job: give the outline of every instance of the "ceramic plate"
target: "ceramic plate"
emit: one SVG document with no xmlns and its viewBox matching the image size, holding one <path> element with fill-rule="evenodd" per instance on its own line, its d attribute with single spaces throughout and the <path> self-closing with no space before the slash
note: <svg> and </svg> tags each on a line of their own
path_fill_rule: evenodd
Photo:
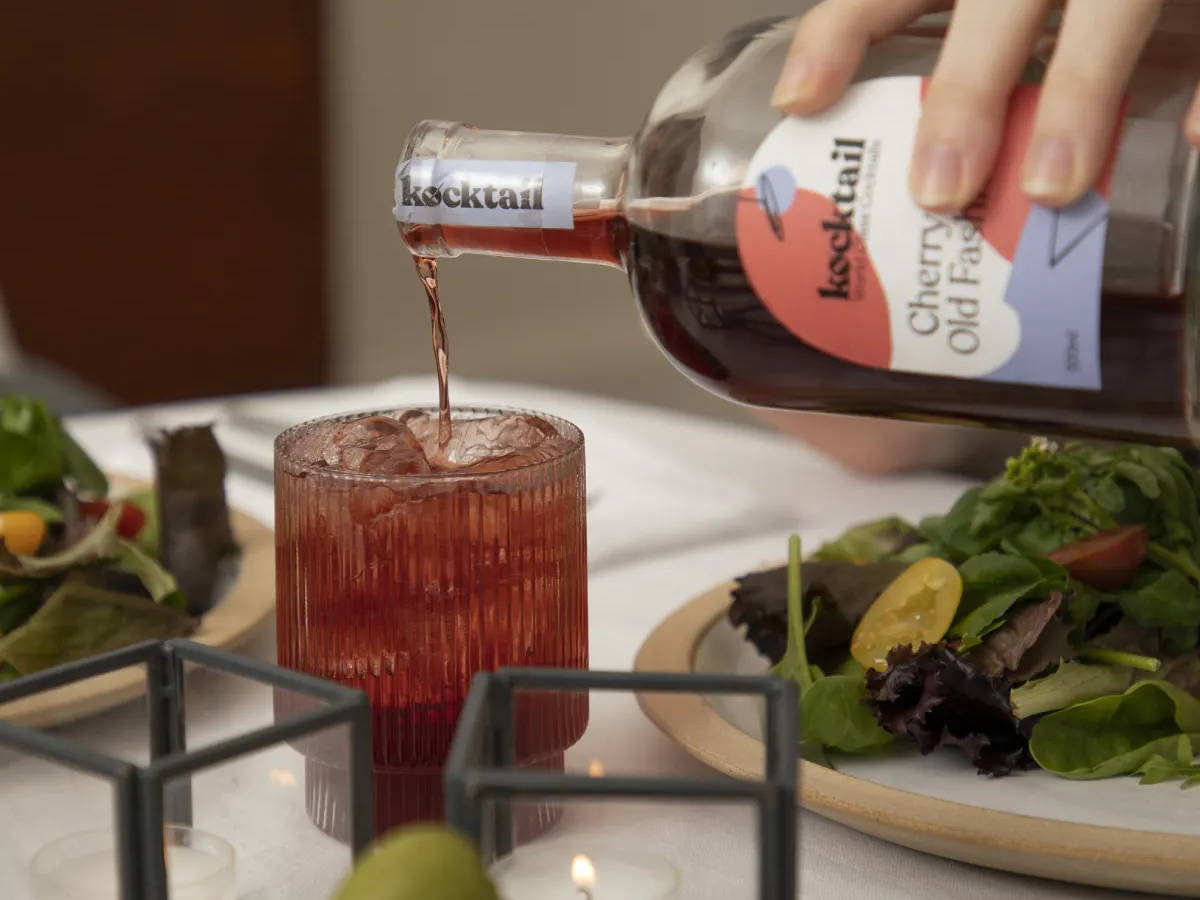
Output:
<svg viewBox="0 0 1200 900">
<path fill-rule="evenodd" d="M 243 642 L 273 615 L 275 603 L 274 567 L 274 538 L 272 530 L 241 512 L 231 510 L 231 521 L 235 536 L 242 548 L 241 568 L 236 581 L 224 598 L 201 619 L 200 627 L 189 637 L 201 643 L 220 648 L 234 648 Z M 144 694 L 144 670 L 140 667 L 123 669 L 0 706 L 0 720 L 35 727 L 51 727 L 98 713 Z"/>
<path fill-rule="evenodd" d="M 832 759 L 833 769 L 798 760 L 801 806 L 858 830 L 918 850 L 992 868 L 1091 885 L 1189 896 L 1200 895 L 1200 790 L 1181 791 L 1177 782 L 1141 787 L 1133 777 L 1078 783 L 1037 770 L 1001 779 L 981 778 L 962 756 L 947 752 L 926 757 L 902 751 L 868 759 L 840 756 Z M 647 716 L 686 751 L 713 768 L 738 778 L 762 778 L 763 762 L 759 712 L 755 700 L 740 698 L 647 694 L 638 699 Z M 638 671 L 687 671 L 762 674 L 768 665 L 726 618 L 732 584 L 724 584 L 693 599 L 661 623 L 641 646 L 635 665 Z"/>
</svg>

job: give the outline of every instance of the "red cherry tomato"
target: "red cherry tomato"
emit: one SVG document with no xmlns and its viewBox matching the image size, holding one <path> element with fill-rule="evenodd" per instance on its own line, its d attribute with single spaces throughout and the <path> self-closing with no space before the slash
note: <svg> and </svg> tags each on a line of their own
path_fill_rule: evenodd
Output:
<svg viewBox="0 0 1200 900">
<path fill-rule="evenodd" d="M 145 525 L 146 517 L 145 513 L 138 505 L 125 501 L 121 502 L 121 511 L 117 526 L 118 536 L 128 539 L 135 538 Z M 82 515 L 87 518 L 94 519 L 100 519 L 107 513 L 111 505 L 108 501 L 80 501 L 79 508 Z"/>
<path fill-rule="evenodd" d="M 1090 537 L 1070 543 L 1049 554 L 1049 559 L 1063 566 L 1073 578 L 1102 591 L 1115 591 L 1127 586 L 1146 555 L 1148 544 L 1147 530 L 1144 525 L 1130 525 L 1100 532 Z"/>
</svg>

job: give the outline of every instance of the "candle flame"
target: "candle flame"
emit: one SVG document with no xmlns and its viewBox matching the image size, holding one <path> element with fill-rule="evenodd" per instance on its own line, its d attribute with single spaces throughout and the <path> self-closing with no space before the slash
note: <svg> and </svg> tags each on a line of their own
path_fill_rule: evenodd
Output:
<svg viewBox="0 0 1200 900">
<path fill-rule="evenodd" d="M 275 768 L 268 770 L 268 777 L 271 782 L 280 787 L 292 787 L 296 785 L 296 778 L 292 772 L 286 770 Z"/>
<path fill-rule="evenodd" d="M 571 875 L 574 885 L 579 888 L 590 888 L 596 885 L 596 876 L 595 869 L 589 857 L 582 854 L 573 857 L 571 864 Z"/>
<path fill-rule="evenodd" d="M 605 774 L 605 770 L 603 764 L 597 759 L 591 761 L 588 767 L 588 775 L 591 777 L 603 777 Z"/>
</svg>

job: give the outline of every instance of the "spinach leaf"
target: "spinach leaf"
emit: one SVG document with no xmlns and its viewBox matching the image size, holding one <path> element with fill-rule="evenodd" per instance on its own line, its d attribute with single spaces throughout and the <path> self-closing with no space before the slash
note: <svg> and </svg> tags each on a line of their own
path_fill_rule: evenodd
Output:
<svg viewBox="0 0 1200 900">
<path fill-rule="evenodd" d="M 107 481 L 95 464 L 62 427 L 60 420 L 40 400 L 16 394 L 0 395 L 0 495 L 13 496 L 48 487 L 67 478 L 73 479 L 81 489 L 103 496 L 107 491 Z"/>
<path fill-rule="evenodd" d="M 1121 692 L 1129 686 L 1133 678 L 1133 671 L 1125 667 L 1086 664 L 1073 661 L 1063 662 L 1053 673 L 1011 689 L 1010 698 L 1014 714 L 1022 718 L 1061 709 L 1090 700 Z"/>
<path fill-rule="evenodd" d="M 1179 656 L 1194 649 L 1200 641 L 1200 629 L 1196 626 L 1183 626 L 1181 627 L 1168 627 L 1160 629 L 1160 636 L 1164 653 L 1168 656 Z"/>
<path fill-rule="evenodd" d="M 80 492 L 102 498 L 108 494 L 109 485 L 106 477 L 89 455 L 79 446 L 69 433 L 63 430 L 62 434 L 65 475 Z"/>
<path fill-rule="evenodd" d="M 850 562 L 858 564 L 879 562 L 892 558 L 919 541 L 919 533 L 914 527 L 898 517 L 889 517 L 851 527 L 836 540 L 823 544 L 812 556 L 813 560 Z"/>
<path fill-rule="evenodd" d="M 972 528 L 983 487 L 973 487 L 964 492 L 944 517 L 929 517 L 921 522 L 920 529 L 931 541 L 945 548 L 955 562 L 983 552 L 989 548 L 989 538 L 975 535 Z"/>
<path fill-rule="evenodd" d="M 1035 440 L 1007 465 L 1002 475 L 983 486 L 965 492 L 945 517 L 923 520 L 920 529 L 926 540 L 947 549 L 957 563 L 986 552 L 1003 551 L 1015 556 L 1042 557 L 1065 544 L 1122 524 L 1144 524 L 1151 541 L 1147 555 L 1164 569 L 1173 570 L 1200 585 L 1200 492 L 1197 488 L 1197 476 L 1177 450 L 1144 446 L 1097 448 L 1072 443 L 1060 448 L 1044 440 Z"/>
<path fill-rule="evenodd" d="M 827 747 L 853 752 L 862 752 L 880 747 L 891 741 L 891 737 L 879 728 L 865 704 L 865 684 L 861 676 L 840 674 L 827 677 L 808 662 L 805 634 L 817 617 L 819 606 L 815 602 L 811 618 L 805 623 L 801 602 L 803 591 L 800 541 L 796 535 L 789 539 L 787 600 L 788 644 L 782 659 L 771 670 L 771 675 L 797 682 L 799 691 L 802 752 L 808 758 L 826 765 L 823 750 Z"/>
<path fill-rule="evenodd" d="M 51 484 L 62 479 L 65 470 L 62 431 L 55 418 L 43 404 L 31 398 L 9 394 L 0 397 L 0 494 L 13 495 Z"/>
<path fill-rule="evenodd" d="M 847 653 L 844 658 L 833 670 L 833 674 L 851 676 L 861 679 L 865 679 L 867 670 L 862 664 L 855 660 L 853 656 Z"/>
<path fill-rule="evenodd" d="M 1200 701 L 1166 682 L 1146 680 L 1136 683 L 1121 694 L 1100 697 L 1046 715 L 1034 726 L 1029 744 L 1034 759 L 1042 768 L 1068 778 L 1095 779 L 1133 773 L 1152 757 L 1177 744 L 1178 735 L 1200 735 Z"/>
<path fill-rule="evenodd" d="M 951 562 L 955 561 L 954 555 L 947 549 L 938 543 L 930 542 L 923 542 L 909 546 L 892 557 L 892 561 L 908 565 L 926 558 L 939 558 Z"/>
<path fill-rule="evenodd" d="M 1180 735 L 1170 753 L 1154 754 L 1135 771 L 1142 776 L 1138 784 L 1148 785 L 1160 783 L 1182 777 L 1181 790 L 1200 784 L 1200 767 L 1194 763 L 1193 736 Z"/>
<path fill-rule="evenodd" d="M 144 598 L 100 589 L 73 575 L 64 582 L 26 623 L 0 639 L 0 658 L 23 675 L 148 639 L 165 639 L 187 634 L 192 621 L 182 612 Z"/>
<path fill-rule="evenodd" d="M 1138 624 L 1150 627 L 1165 628 L 1194 627 L 1200 625 L 1200 591 L 1195 584 L 1175 570 L 1166 570 L 1139 577 L 1130 590 L 1122 593 L 1119 601 L 1124 614 Z"/>
<path fill-rule="evenodd" d="M 36 610 L 40 604 L 45 588 L 44 583 L 36 581 L 17 581 L 0 586 L 0 636 L 8 633 L 24 623 Z"/>
<path fill-rule="evenodd" d="M 851 753 L 861 753 L 878 749 L 892 742 L 892 736 L 880 727 L 866 705 L 866 685 L 863 676 L 845 675 L 830 675 L 814 682 L 804 694 L 800 706 L 802 734 L 806 742 Z"/>
<path fill-rule="evenodd" d="M 994 630 L 1015 603 L 1028 597 L 1042 596 L 1052 589 L 1064 589 L 1067 584 L 1066 571 L 1059 566 L 1045 559 L 1032 559 L 994 552 L 972 556 L 958 568 L 964 584 L 963 597 L 959 607 L 959 614 L 949 633 L 962 639 L 961 649 L 966 649 L 977 645 L 989 630 Z"/>
<path fill-rule="evenodd" d="M 1066 619 L 1076 626 L 1083 626 L 1093 619 L 1100 607 L 1101 602 L 1105 601 L 1109 596 L 1083 583 L 1071 580 L 1068 586 L 1068 598 L 1065 605 Z"/>
</svg>

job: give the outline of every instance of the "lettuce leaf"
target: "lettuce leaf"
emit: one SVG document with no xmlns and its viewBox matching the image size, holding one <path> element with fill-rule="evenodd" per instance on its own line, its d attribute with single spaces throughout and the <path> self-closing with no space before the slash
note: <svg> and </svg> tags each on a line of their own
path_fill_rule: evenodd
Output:
<svg viewBox="0 0 1200 900">
<path fill-rule="evenodd" d="M 816 609 L 815 617 L 806 634 L 806 648 L 813 656 L 834 650 L 844 651 L 859 620 L 882 591 L 906 568 L 904 564 L 892 561 L 864 564 L 835 561 L 811 561 L 802 563 L 803 605 L 808 610 Z M 746 626 L 746 639 L 774 664 L 781 660 L 787 645 L 787 567 L 778 568 L 741 576 L 734 590 L 728 618 L 734 627 Z"/>
<path fill-rule="evenodd" d="M 1027 682 L 1011 691 L 1010 698 L 1014 714 L 1022 718 L 1058 710 L 1125 690 L 1133 680 L 1134 672 L 1127 667 L 1089 664 L 1068 660 L 1047 676 Z"/>
<path fill-rule="evenodd" d="M 813 560 L 844 562 L 860 564 L 880 562 L 891 559 L 920 540 L 920 535 L 916 528 L 898 517 L 888 517 L 852 527 L 835 540 L 825 543 L 812 556 Z"/>
<path fill-rule="evenodd" d="M 191 629 L 191 621 L 184 613 L 145 598 L 106 590 L 90 585 L 81 575 L 71 575 L 24 624 L 0 639 L 0 659 L 23 675 L 149 639 L 161 640 L 184 635 Z"/>
<path fill-rule="evenodd" d="M 1046 715 L 1035 724 L 1030 739 L 1030 751 L 1039 766 L 1064 777 L 1076 779 L 1098 779 L 1133 773 L 1151 758 L 1177 746 L 1179 735 L 1200 736 L 1200 701 L 1163 680 L 1138 681 L 1122 693 L 1093 699 Z M 1193 752 L 1200 748 L 1195 739 L 1189 737 Z"/>
<path fill-rule="evenodd" d="M 915 650 L 907 645 L 898 647 L 889 652 L 886 672 L 867 671 L 867 703 L 882 728 L 898 738 L 915 742 L 924 755 L 942 747 L 957 747 L 966 753 L 981 774 L 997 776 L 1033 766 L 1027 741 L 1012 710 L 1005 682 L 983 676 L 944 642 L 922 645 Z"/>
<path fill-rule="evenodd" d="M 236 577 L 240 562 L 240 549 L 233 536 L 224 487 L 226 465 L 224 456 L 210 426 L 191 426 L 157 433 L 150 441 L 156 469 L 157 508 L 160 531 L 160 552 L 158 558 L 177 580 L 191 615 L 203 615 L 216 604 Z"/>
<path fill-rule="evenodd" d="M 119 504 L 114 504 L 84 537 L 58 553 L 47 556 L 17 556 L 0 547 L 0 577 L 17 578 L 43 578 L 58 575 L 78 567 L 114 557 L 118 551 L 119 541 L 117 529 L 121 511 Z"/>
<path fill-rule="evenodd" d="M 186 609 L 186 601 L 179 589 L 176 579 L 161 565 L 132 542 L 119 539 L 114 565 L 118 568 L 136 575 L 153 601 L 182 610 Z"/>
</svg>

